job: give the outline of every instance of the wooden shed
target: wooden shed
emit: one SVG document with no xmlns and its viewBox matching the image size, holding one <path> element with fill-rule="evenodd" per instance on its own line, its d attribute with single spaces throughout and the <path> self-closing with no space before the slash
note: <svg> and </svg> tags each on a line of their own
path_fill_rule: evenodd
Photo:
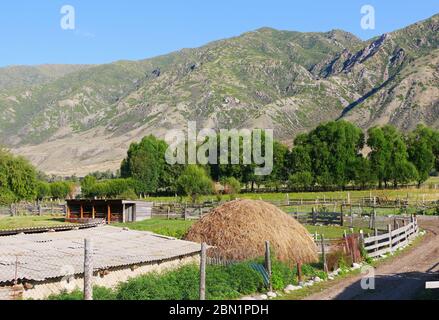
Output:
<svg viewBox="0 0 439 320">
<path fill-rule="evenodd" d="M 145 220 L 151 218 L 153 202 L 121 200 L 101 200 L 79 199 L 74 200 L 67 200 L 67 219 L 105 219 L 107 223 L 122 222 L 132 222 Z"/>
</svg>

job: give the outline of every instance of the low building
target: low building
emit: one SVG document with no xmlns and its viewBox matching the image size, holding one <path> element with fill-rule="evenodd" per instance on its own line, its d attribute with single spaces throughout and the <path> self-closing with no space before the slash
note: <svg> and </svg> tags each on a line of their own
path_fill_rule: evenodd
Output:
<svg viewBox="0 0 439 320">
<path fill-rule="evenodd" d="M 74 200 L 67 200 L 67 219 L 105 219 L 106 222 L 110 224 L 116 222 L 132 222 L 145 220 L 151 218 L 151 215 L 153 204 L 152 202 L 124 200 L 101 200 L 79 199 Z"/>
<path fill-rule="evenodd" d="M 70 292 L 76 289 L 83 290 L 84 260 L 84 239 L 92 239 L 94 276 L 93 281 L 94 285 L 109 288 L 115 288 L 118 284 L 131 278 L 152 272 L 164 272 L 189 264 L 199 263 L 201 248 L 200 244 L 154 234 L 150 232 L 130 230 L 109 226 L 100 226 L 93 228 L 60 232 L 52 232 L 32 234 L 22 234 L 10 236 L 0 237 L 0 300 L 19 299 L 44 299 L 53 294 L 58 294 L 66 290 Z"/>
</svg>

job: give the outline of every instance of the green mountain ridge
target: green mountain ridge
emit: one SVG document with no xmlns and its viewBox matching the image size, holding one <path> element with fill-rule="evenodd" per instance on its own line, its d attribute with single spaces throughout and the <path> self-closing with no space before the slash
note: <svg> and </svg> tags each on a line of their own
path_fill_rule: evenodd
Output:
<svg viewBox="0 0 439 320">
<path fill-rule="evenodd" d="M 376 124 L 392 123 L 403 129 L 410 129 L 420 122 L 439 127 L 439 35 L 439 14 L 429 19 L 367 41 L 362 41 L 352 34 L 341 30 L 304 33 L 263 28 L 232 38 L 213 42 L 199 48 L 187 49 L 150 59 L 138 61 L 119 61 L 111 64 L 88 66 L 59 66 L 17 67 L 0 69 L 0 139 L 14 151 L 28 157 L 44 171 L 61 174 L 83 174 L 96 169 L 116 169 L 129 143 L 151 133 L 163 137 L 169 129 L 184 128 L 187 122 L 196 120 L 199 127 L 224 128 L 246 128 L 261 127 L 274 129 L 276 137 L 288 143 L 299 133 L 311 129 L 320 122 L 343 118 L 356 123 L 365 129 Z"/>
</svg>

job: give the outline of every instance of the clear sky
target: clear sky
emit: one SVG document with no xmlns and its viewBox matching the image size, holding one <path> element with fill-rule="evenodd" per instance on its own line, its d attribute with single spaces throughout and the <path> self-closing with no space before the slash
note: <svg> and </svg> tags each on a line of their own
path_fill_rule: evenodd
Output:
<svg viewBox="0 0 439 320">
<path fill-rule="evenodd" d="M 255 0 L 161 0 L 157 1 L 143 0 L 104 1 L 100 0 L 10 0 L 0 2 L 0 66 L 24 64 L 65 63 L 103 63 L 124 59 L 136 60 L 167 53 L 184 48 L 197 47 L 211 41 L 233 36 L 265 26 L 285 30 L 308 31 L 326 31 L 337 28 L 349 31 L 364 39 L 397 29 L 439 13 L 439 0 L 419 0 L 415 1 L 395 0 L 335 0 L 273 0 L 269 1 Z M 360 23 L 362 16 L 360 10 L 362 6 L 369 4 L 375 7 L 376 14 L 376 30 L 362 30 Z M 63 5 L 72 5 L 75 9 L 75 30 L 63 30 L 60 23 L 62 16 L 60 10 Z"/>
</svg>

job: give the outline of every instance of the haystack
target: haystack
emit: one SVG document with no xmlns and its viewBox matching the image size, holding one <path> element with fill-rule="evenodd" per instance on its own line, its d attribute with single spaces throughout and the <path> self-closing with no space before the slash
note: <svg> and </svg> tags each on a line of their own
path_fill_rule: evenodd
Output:
<svg viewBox="0 0 439 320">
<path fill-rule="evenodd" d="M 318 261 L 317 248 L 309 233 L 301 224 L 274 205 L 262 201 L 246 200 L 234 200 L 214 209 L 191 227 L 185 239 L 197 242 L 204 242 L 216 248 L 209 251 L 228 260 L 247 260 L 264 256 L 265 248 L 265 241 L 270 241 L 270 246 L 278 259 L 289 264 L 298 263 L 309 263 Z"/>
</svg>

